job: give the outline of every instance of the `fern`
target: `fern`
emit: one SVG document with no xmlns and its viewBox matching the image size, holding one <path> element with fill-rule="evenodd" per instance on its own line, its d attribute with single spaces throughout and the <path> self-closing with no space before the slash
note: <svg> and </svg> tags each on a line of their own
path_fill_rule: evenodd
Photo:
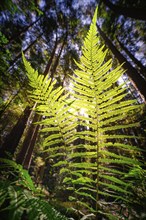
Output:
<svg viewBox="0 0 146 220">
<path fill-rule="evenodd" d="M 127 124 L 123 123 L 129 113 L 139 108 L 139 105 L 135 105 L 133 100 L 123 100 L 126 95 L 122 86 L 115 85 L 118 79 L 122 76 L 123 72 L 121 65 L 112 71 L 112 61 L 110 60 L 106 62 L 104 61 L 107 51 L 103 50 L 99 43 L 99 38 L 97 37 L 96 22 L 97 11 L 96 11 L 91 25 L 82 49 L 83 54 L 80 60 L 80 63 L 75 62 L 79 68 L 75 72 L 75 76 L 72 77 L 74 81 L 72 82 L 73 86 L 74 96 L 76 99 L 75 105 L 80 109 L 80 108 L 84 109 L 84 117 L 80 117 L 80 124 L 88 126 L 88 130 L 80 132 L 78 132 L 78 136 L 85 141 L 85 142 L 89 147 L 88 161 L 90 161 L 90 169 L 95 170 L 95 166 L 96 168 L 97 175 L 88 174 L 88 177 L 93 179 L 96 181 L 91 186 L 96 188 L 96 212 L 100 211 L 100 207 L 102 203 L 100 200 L 100 193 L 102 188 L 106 192 L 110 192 L 109 197 L 114 197 L 118 200 L 128 198 L 130 184 L 123 181 L 125 172 L 121 173 L 119 182 L 119 176 L 115 178 L 115 172 L 112 172 L 113 169 L 120 169 L 119 164 L 125 167 L 125 171 L 132 167 L 141 164 L 136 158 L 131 159 L 131 147 L 133 151 L 137 150 L 126 144 L 125 138 L 136 138 L 131 135 L 117 134 L 117 130 L 138 126 L 138 123 Z M 108 147 L 113 139 L 120 140 L 113 144 L 121 152 L 126 149 L 126 156 L 119 154 L 117 150 L 113 153 L 109 152 Z M 81 164 L 74 164 L 78 168 L 77 172 L 82 169 Z M 110 169 L 107 173 L 104 168 L 104 167 Z M 75 157 L 74 152 L 71 157 Z M 79 178 L 84 178 L 85 174 Z M 85 169 L 88 169 L 85 163 Z M 92 149 L 92 155 L 91 152 L 91 147 Z"/>
<path fill-rule="evenodd" d="M 67 149 L 70 144 L 71 143 L 76 140 L 75 132 L 77 124 L 75 118 L 76 117 L 72 114 L 73 109 L 71 109 L 71 104 L 73 100 L 70 99 L 70 93 L 64 93 L 64 89 L 60 86 L 58 89 L 56 85 L 56 80 L 53 81 L 46 76 L 45 78 L 43 75 L 38 75 L 38 72 L 33 70 L 31 66 L 27 60 L 23 57 L 24 63 L 27 73 L 29 79 L 30 85 L 33 89 L 33 91 L 29 91 L 30 95 L 29 95 L 32 100 L 37 103 L 36 111 L 44 116 L 44 119 L 40 123 L 45 126 L 42 130 L 43 133 L 49 133 L 50 135 L 44 140 L 43 145 L 44 152 L 48 152 L 49 157 L 54 158 L 59 156 L 61 161 L 59 163 L 55 162 L 54 166 L 61 166 L 65 165 L 69 163 L 69 159 L 68 158 L 69 152 Z"/>
<path fill-rule="evenodd" d="M 0 160 L 3 165 L 1 168 L 3 171 L 0 182 L 0 211 L 2 219 L 13 220 L 20 220 L 24 217 L 27 217 L 27 219 L 32 220 L 40 220 L 38 219 L 47 220 L 67 220 L 67 218 L 59 213 L 56 209 L 55 209 L 44 199 L 44 195 L 41 189 L 36 188 L 30 176 L 27 171 L 23 169 L 21 165 L 18 164 L 13 161 L 5 159 L 0 159 Z M 8 179 L 6 179 L 7 177 L 11 172 L 11 181 Z M 5 173 L 3 168 L 8 171 Z M 13 180 L 12 178 L 13 175 Z"/>
<path fill-rule="evenodd" d="M 131 183 L 125 180 L 125 174 L 135 167 L 142 165 L 135 156 L 141 151 L 137 147 L 129 145 L 128 139 L 137 138 L 130 135 L 123 134 L 124 129 L 135 127 L 140 123 L 125 123 L 127 116 L 138 110 L 140 106 L 136 104 L 136 100 L 126 100 L 126 90 L 122 85 L 118 85 L 117 81 L 123 74 L 122 66 L 112 69 L 112 60 L 105 61 L 107 50 L 100 46 L 100 40 L 97 36 L 96 22 L 97 16 L 97 10 L 96 10 L 88 33 L 82 49 L 82 55 L 80 59 L 80 63 L 76 62 L 78 68 L 74 73 L 71 83 L 73 92 L 70 94 L 61 87 L 57 88 L 55 79 L 54 81 L 38 74 L 36 70 L 35 72 L 23 56 L 24 63 L 30 83 L 33 90 L 29 91 L 31 99 L 38 103 L 36 110 L 46 118 L 39 123 L 47 126 L 41 130 L 44 133 L 48 132 L 50 134 L 45 139 L 43 143 L 44 151 L 49 153 L 49 157 L 54 158 L 54 167 L 60 167 L 60 174 L 64 178 L 63 183 L 68 185 L 74 192 L 74 196 L 70 197 L 79 204 L 84 206 L 97 215 L 103 213 L 111 219 L 111 214 L 107 211 L 105 203 L 111 199 L 117 203 L 130 203 L 131 193 L 130 194 Z M 77 126 L 84 126 L 84 131 L 77 131 Z M 76 139 L 83 140 L 84 144 L 77 144 Z M 81 109 L 84 109 L 84 115 L 81 114 Z"/>
</svg>

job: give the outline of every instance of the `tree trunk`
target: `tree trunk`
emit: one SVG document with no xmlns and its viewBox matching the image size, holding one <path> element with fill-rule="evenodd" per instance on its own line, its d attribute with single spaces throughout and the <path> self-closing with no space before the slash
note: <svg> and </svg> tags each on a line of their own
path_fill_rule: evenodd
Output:
<svg viewBox="0 0 146 220">
<path fill-rule="evenodd" d="M 139 60 L 138 61 L 132 53 L 131 55 L 131 53 L 124 45 L 117 37 L 117 40 L 122 49 L 124 50 L 131 59 L 137 66 L 138 67 L 139 67 L 141 75 L 143 75 L 143 77 L 146 77 L 146 67 L 142 65 L 142 64 Z"/>
<path fill-rule="evenodd" d="M 7 43 L 3 44 L 6 45 L 7 45 L 11 43 L 11 42 L 16 40 L 21 37 L 22 34 L 29 30 L 29 28 L 30 28 L 40 20 L 42 16 L 40 16 L 40 17 L 30 24 L 23 29 L 19 32 L 18 33 L 13 35 L 13 36 L 9 38 Z"/>
<path fill-rule="evenodd" d="M 51 77 L 52 79 L 56 71 L 57 67 L 59 63 L 60 58 L 64 47 L 67 39 L 67 33 L 64 39 L 61 47 L 58 55 L 56 59 L 53 67 L 51 71 Z"/>
<path fill-rule="evenodd" d="M 20 52 L 15 58 L 13 61 L 10 61 L 10 66 L 7 71 L 10 71 L 15 63 L 22 57 L 22 53 Z M 23 50 L 23 53 L 26 53 L 37 41 L 43 34 L 42 32 L 25 50 Z"/>
<path fill-rule="evenodd" d="M 49 73 L 52 62 L 54 58 L 54 57 L 57 47 L 58 43 L 56 38 L 55 44 L 53 50 L 51 54 L 51 56 L 46 67 L 44 72 L 44 76 L 45 76 Z"/>
<path fill-rule="evenodd" d="M 13 155 L 14 154 L 21 137 L 23 133 L 27 123 L 28 118 L 31 112 L 30 108 L 28 107 L 26 107 L 23 113 L 20 117 L 17 123 L 16 123 L 11 131 L 6 137 L 5 141 L 1 147 L 0 153 L 0 157 L 7 157 L 7 153 L 5 152 L 7 152 Z"/>
<path fill-rule="evenodd" d="M 36 141 L 37 135 L 40 125 L 35 125 L 34 123 L 38 121 L 41 117 L 41 116 L 35 113 L 34 118 L 33 116 L 33 120 L 29 128 L 28 129 L 27 133 L 25 138 L 21 149 L 16 159 L 17 163 L 23 164 L 24 168 L 28 169 L 29 168 L 32 155 L 34 147 Z"/>
<path fill-rule="evenodd" d="M 115 56 L 118 60 L 120 64 L 124 64 L 122 66 L 126 71 L 127 74 L 130 78 L 134 86 L 138 91 L 144 100 L 145 102 L 146 100 L 146 82 L 141 76 L 138 72 L 126 59 L 118 50 L 110 40 L 100 28 L 98 25 L 97 26 L 99 33 L 105 42 L 105 43 Z"/>
<path fill-rule="evenodd" d="M 34 151 L 35 144 L 38 136 L 38 132 L 40 128 L 40 125 L 37 125 L 33 130 L 33 131 L 30 143 L 28 147 L 28 150 L 27 150 L 25 159 L 23 163 L 23 166 L 24 168 L 29 170 L 31 164 L 33 151 Z M 39 122 L 39 119 L 38 120 Z"/>
<path fill-rule="evenodd" d="M 136 8 L 120 6 L 112 3 L 111 1 L 107 0 L 102 0 L 106 6 L 110 8 L 113 12 L 114 10 L 114 13 L 119 15 L 123 15 L 127 17 L 130 17 L 135 19 L 144 20 L 146 21 L 146 8 Z"/>
</svg>

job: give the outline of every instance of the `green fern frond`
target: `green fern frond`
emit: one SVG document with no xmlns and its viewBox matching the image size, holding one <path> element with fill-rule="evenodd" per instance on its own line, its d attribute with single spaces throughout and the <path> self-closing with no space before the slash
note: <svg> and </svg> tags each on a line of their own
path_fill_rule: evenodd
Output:
<svg viewBox="0 0 146 220">
<path fill-rule="evenodd" d="M 25 187 L 30 190 L 35 192 L 36 188 L 27 170 L 23 169 L 23 167 L 19 164 L 18 164 L 14 161 L 2 158 L 0 158 L 0 162 L 2 163 L 1 165 L 1 169 L 4 168 L 8 168 L 10 169 L 11 167 L 13 174 L 15 171 L 18 175 L 19 173 L 19 184 Z"/>
<path fill-rule="evenodd" d="M 60 157 L 60 162 L 54 162 L 54 167 L 62 166 L 67 164 L 69 159 L 69 155 L 70 153 L 67 149 L 71 143 L 77 139 L 77 136 L 75 135 L 77 124 L 75 120 L 75 116 L 71 113 L 73 110 L 70 103 L 74 102 L 69 97 L 69 93 L 65 94 L 64 90 L 61 86 L 57 88 L 55 79 L 53 82 L 46 76 L 45 78 L 43 75 L 38 75 L 37 71 L 34 71 L 28 61 L 27 62 L 24 56 L 23 57 L 24 64 L 27 72 L 27 75 L 30 81 L 30 84 L 33 89 L 30 93 L 29 97 L 35 102 L 37 103 L 36 111 L 38 111 L 45 119 L 38 123 L 46 126 L 42 130 L 42 132 L 48 135 L 43 142 L 42 146 L 45 152 L 49 153 L 49 158 L 55 158 Z M 34 87 L 35 81 L 37 86 Z M 34 78 L 30 76 L 35 75 Z"/>
<path fill-rule="evenodd" d="M 67 218 L 60 213 L 53 207 L 44 199 L 43 191 L 40 189 L 36 188 L 30 176 L 27 171 L 22 168 L 22 166 L 13 161 L 5 159 L 0 158 L 0 162 L 2 163 L 1 170 L 3 171 L 0 182 L 0 207 L 1 219 L 14 220 L 19 220 L 23 218 L 25 216 L 27 219 L 32 220 L 39 220 L 37 219 L 48 220 L 50 219 L 55 220 L 67 220 Z M 11 180 L 7 179 L 9 174 L 11 175 Z M 13 176 L 13 180 L 12 182 L 12 178 Z M 3 168 L 8 168 L 6 169 Z"/>
<path fill-rule="evenodd" d="M 97 9 L 96 9 L 89 31 L 84 41 L 84 45 L 82 49 L 82 55 L 79 63 L 75 61 L 78 68 L 73 74 L 71 83 L 72 87 L 70 94 L 61 87 L 57 87 L 56 82 L 41 75 L 34 71 L 28 62 L 23 58 L 32 90 L 29 95 L 37 105 L 36 110 L 45 118 L 40 122 L 44 127 L 41 132 L 49 135 L 45 139 L 42 145 L 45 152 L 48 152 L 50 158 L 54 158 L 54 162 L 53 167 L 61 168 L 59 172 L 63 179 L 63 183 L 73 190 L 75 195 L 71 199 L 82 206 L 97 214 L 103 211 L 102 209 L 108 200 L 112 198 L 119 206 L 118 201 L 129 203 L 131 194 L 130 189 L 130 182 L 126 181 L 125 176 L 133 167 L 143 165 L 137 160 L 136 156 L 139 151 L 138 147 L 129 145 L 130 140 L 140 138 L 128 134 L 124 134 L 125 130 L 138 126 L 138 122 L 126 122 L 127 117 L 129 117 L 141 107 L 137 105 L 135 100 L 127 100 L 126 87 L 117 83 L 118 79 L 122 76 L 124 72 L 121 65 L 114 69 L 112 67 L 112 60 L 104 61 L 107 53 L 104 45 L 100 47 L 100 41 L 97 35 L 96 21 L 97 15 Z M 105 211 L 103 213 L 111 218 L 111 215 Z M 92 208 L 89 202 L 91 198 L 93 206 Z M 104 199 L 100 200 L 101 196 L 104 196 Z M 80 130 L 81 125 L 84 129 Z M 81 197 L 83 201 L 79 201 Z"/>
<path fill-rule="evenodd" d="M 118 86 L 117 81 L 123 74 L 122 65 L 112 70 L 112 60 L 105 62 L 105 58 L 107 51 L 103 50 L 104 46 L 100 48 L 99 39 L 97 36 L 96 23 L 96 11 L 93 20 L 86 38 L 85 37 L 84 45 L 82 49 L 82 55 L 79 63 L 76 62 L 78 69 L 74 72 L 76 76 L 72 76 L 73 94 L 75 101 L 74 105 L 78 108 L 84 109 L 84 114 L 78 116 L 80 125 L 84 126 L 86 129 L 77 133 L 78 137 L 85 142 L 84 148 L 80 146 L 81 148 L 86 149 L 86 151 L 82 153 L 74 153 L 69 156 L 73 158 L 80 157 L 88 161 L 88 163 L 84 162 L 80 163 L 73 162 L 70 166 L 76 168 L 78 173 L 80 169 L 92 169 L 97 171 L 97 175 L 91 175 L 91 178 L 95 178 L 96 184 L 96 190 L 97 198 L 100 199 L 99 193 L 101 188 L 109 191 L 107 196 L 110 197 L 119 198 L 119 192 L 126 195 L 130 194 L 129 189 L 125 189 L 131 186 L 124 181 L 124 174 L 128 168 L 134 165 L 142 164 L 137 160 L 131 157 L 131 152 L 138 151 L 140 150 L 138 148 L 127 145 L 125 140 L 130 139 L 138 138 L 140 137 L 117 133 L 123 129 L 132 128 L 139 125 L 139 123 L 126 124 L 124 121 L 129 113 L 131 113 L 139 108 L 135 100 L 126 100 L 126 91 L 123 85 Z M 111 144 L 110 140 L 120 140 L 124 143 L 118 143 Z M 118 166 L 122 164 L 125 168 L 124 172 L 120 172 Z M 109 152 L 110 148 L 109 146 L 115 146 L 115 152 Z M 122 151 L 123 149 L 127 151 L 127 155 L 122 155 Z M 89 146 L 89 154 L 85 146 Z M 96 201 L 98 209 L 100 210 L 98 203 L 100 201 Z M 118 179 L 117 175 L 120 175 L 121 179 Z M 120 197 L 120 198 L 124 200 L 124 196 Z M 85 178 L 88 174 L 84 174 Z M 95 181 L 93 185 L 95 188 Z M 120 155 L 118 150 L 118 149 L 120 150 Z"/>
</svg>

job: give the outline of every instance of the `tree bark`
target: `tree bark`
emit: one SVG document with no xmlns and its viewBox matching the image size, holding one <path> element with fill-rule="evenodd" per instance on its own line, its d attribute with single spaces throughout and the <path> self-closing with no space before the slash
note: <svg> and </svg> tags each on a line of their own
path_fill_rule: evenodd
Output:
<svg viewBox="0 0 146 220">
<path fill-rule="evenodd" d="M 30 143 L 28 147 L 28 150 L 27 150 L 25 159 L 23 163 L 23 166 L 24 168 L 29 170 L 31 164 L 33 151 L 34 151 L 35 144 L 38 136 L 38 132 L 40 128 L 40 125 L 37 125 L 33 130 L 33 131 Z M 39 122 L 39 119 L 38 120 Z"/>
<path fill-rule="evenodd" d="M 46 66 L 44 73 L 44 77 L 45 76 L 49 73 L 52 62 L 54 58 L 57 47 L 58 43 L 56 38 L 55 44 L 53 50 L 51 54 L 51 56 L 49 60 L 47 65 Z"/>
<path fill-rule="evenodd" d="M 20 151 L 19 154 L 18 154 L 16 159 L 17 163 L 19 163 L 23 165 L 25 169 L 29 169 L 30 164 L 31 160 L 34 147 L 36 141 L 37 135 L 40 125 L 35 125 L 34 123 L 38 121 L 39 121 L 39 120 L 41 116 L 35 113 L 34 118 L 33 116 L 33 120 L 29 128 L 28 129 L 27 133 L 22 146 Z"/>
<path fill-rule="evenodd" d="M 107 0 L 102 0 L 104 4 L 108 7 L 113 11 L 114 11 L 114 13 L 119 15 L 123 15 L 127 17 L 130 17 L 135 19 L 144 20 L 146 21 L 146 8 L 138 8 L 126 7 L 117 5 L 112 3 L 111 1 Z"/>
<path fill-rule="evenodd" d="M 67 39 L 67 33 L 64 39 L 61 47 L 58 55 L 56 59 L 53 67 L 51 71 L 51 77 L 52 79 L 56 71 L 57 67 L 59 63 L 59 60 L 60 58 L 64 47 Z"/>
<path fill-rule="evenodd" d="M 142 77 L 146 77 L 146 67 L 142 65 L 142 63 L 138 60 L 137 60 L 133 54 L 127 49 L 121 41 L 117 38 L 117 40 L 122 49 L 124 50 L 131 59 L 137 66 L 137 68 L 138 66 L 141 74 L 142 75 L 144 76 Z"/>
<path fill-rule="evenodd" d="M 144 100 L 146 103 L 146 82 L 141 76 L 138 72 L 126 59 L 118 50 L 110 40 L 100 28 L 97 24 L 98 31 L 100 35 L 103 39 L 105 42 L 105 43 L 115 56 L 118 60 L 120 64 L 124 64 L 122 66 L 126 71 L 127 74 L 130 78 L 134 86 L 140 94 L 141 96 Z"/>
<path fill-rule="evenodd" d="M 28 118 L 31 112 L 30 108 L 28 107 L 26 107 L 23 113 L 20 117 L 16 124 L 14 126 L 10 133 L 7 135 L 5 141 L 1 147 L 0 153 L 0 157 L 7 157 L 7 153 L 5 152 L 7 152 L 13 155 L 14 154 L 19 142 L 22 135 L 26 126 Z"/>
</svg>

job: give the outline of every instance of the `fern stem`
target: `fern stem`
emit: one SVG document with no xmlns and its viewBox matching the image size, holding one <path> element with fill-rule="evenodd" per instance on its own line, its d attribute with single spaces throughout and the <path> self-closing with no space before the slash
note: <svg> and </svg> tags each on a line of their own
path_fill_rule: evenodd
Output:
<svg viewBox="0 0 146 220">
<path fill-rule="evenodd" d="M 99 185 L 98 187 L 99 179 L 99 157 L 98 152 L 97 155 L 97 172 L 96 176 L 97 174 L 96 188 L 96 220 L 98 217 L 99 203 Z M 97 152 L 99 151 L 99 147 L 97 143 Z"/>
</svg>

